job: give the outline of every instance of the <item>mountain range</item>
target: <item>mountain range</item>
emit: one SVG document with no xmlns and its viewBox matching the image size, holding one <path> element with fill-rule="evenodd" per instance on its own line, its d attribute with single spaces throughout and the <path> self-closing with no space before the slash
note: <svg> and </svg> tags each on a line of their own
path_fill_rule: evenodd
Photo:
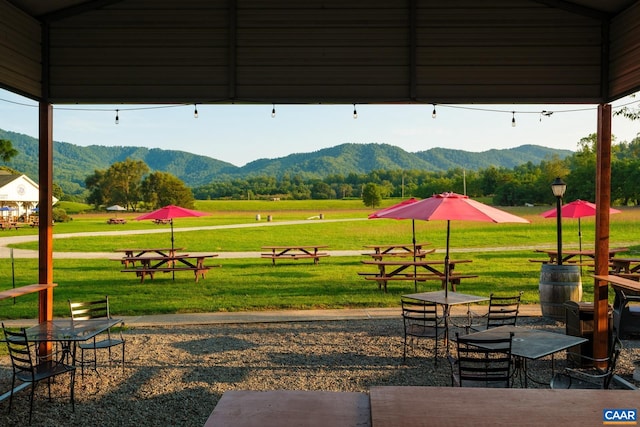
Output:
<svg viewBox="0 0 640 427">
<path fill-rule="evenodd" d="M 54 182 L 62 187 L 66 194 L 80 194 L 84 189 L 85 178 L 96 170 L 105 170 L 112 164 L 129 158 L 144 161 L 152 171 L 161 171 L 173 174 L 190 187 L 197 187 L 214 181 L 262 175 L 279 177 L 285 174 L 301 176 L 305 179 L 322 178 L 331 174 L 365 174 L 373 170 L 416 170 L 444 171 L 454 168 L 475 170 L 492 166 L 510 168 L 529 162 L 537 164 L 554 156 L 562 159 L 574 153 L 569 150 L 560 150 L 534 145 L 524 145 L 509 149 L 494 149 L 481 152 L 472 152 L 461 150 L 437 148 L 411 153 L 392 145 L 381 143 L 358 144 L 346 143 L 312 152 L 292 154 L 281 158 L 256 160 L 241 167 L 215 159 L 182 151 L 128 146 L 116 146 L 112 147 L 93 145 L 85 147 L 55 141 L 54 146 Z M 9 162 L 0 161 L 0 165 L 10 167 L 38 181 L 38 140 L 30 136 L 0 129 L 0 139 L 9 139 L 19 154 Z"/>
</svg>

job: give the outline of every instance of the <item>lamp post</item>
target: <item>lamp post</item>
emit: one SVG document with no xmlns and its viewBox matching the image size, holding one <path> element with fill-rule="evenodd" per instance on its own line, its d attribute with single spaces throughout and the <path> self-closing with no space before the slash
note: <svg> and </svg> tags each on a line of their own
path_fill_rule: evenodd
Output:
<svg viewBox="0 0 640 427">
<path fill-rule="evenodd" d="M 562 199 L 566 190 L 566 184 L 561 178 L 557 177 L 551 185 L 552 191 L 557 200 L 557 205 L 556 209 L 557 213 L 557 264 L 562 266 L 562 223 L 561 219 L 562 215 L 561 209 L 562 205 Z"/>
</svg>

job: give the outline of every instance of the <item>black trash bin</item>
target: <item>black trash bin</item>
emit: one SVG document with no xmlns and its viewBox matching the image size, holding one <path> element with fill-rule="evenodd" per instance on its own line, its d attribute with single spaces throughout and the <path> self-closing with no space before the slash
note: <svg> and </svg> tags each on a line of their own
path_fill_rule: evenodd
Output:
<svg viewBox="0 0 640 427">
<path fill-rule="evenodd" d="M 588 357 L 593 357 L 594 310 L 594 304 L 590 302 L 584 302 L 568 301 L 564 303 L 565 311 L 566 334 L 568 335 L 587 338 L 589 341 L 568 349 L 568 352 Z M 577 365 L 586 366 L 591 366 L 585 359 L 569 354 L 568 359 Z M 609 338 L 611 338 L 613 323 L 613 313 L 610 306 L 608 312 L 609 334 Z"/>
</svg>

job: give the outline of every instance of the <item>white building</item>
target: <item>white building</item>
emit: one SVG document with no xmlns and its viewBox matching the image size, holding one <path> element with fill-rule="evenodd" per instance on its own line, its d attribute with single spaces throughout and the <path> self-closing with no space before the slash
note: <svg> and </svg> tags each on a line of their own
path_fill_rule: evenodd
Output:
<svg viewBox="0 0 640 427">
<path fill-rule="evenodd" d="M 27 219 L 33 213 L 39 202 L 39 189 L 38 184 L 25 175 L 17 175 L 4 171 L 0 170 L 0 217 L 4 220 L 14 220 L 22 216 Z M 57 203 L 58 199 L 54 197 L 53 204 Z"/>
</svg>

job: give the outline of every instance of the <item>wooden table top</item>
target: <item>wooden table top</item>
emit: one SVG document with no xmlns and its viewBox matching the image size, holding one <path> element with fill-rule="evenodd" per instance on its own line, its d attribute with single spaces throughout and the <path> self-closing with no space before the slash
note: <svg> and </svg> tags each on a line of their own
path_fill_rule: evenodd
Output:
<svg viewBox="0 0 640 427">
<path fill-rule="evenodd" d="M 366 393 L 348 392 L 302 391 L 285 390 L 264 391 L 231 390 L 224 393 L 205 424 L 205 427 L 230 426 L 239 427 L 291 427 L 295 426 L 316 427 L 324 427 L 371 426 L 370 419 L 370 408 L 369 399 Z"/>
<path fill-rule="evenodd" d="M 378 427 L 410 426 L 414 427 L 463 426 L 565 426 L 603 426 L 604 409 L 618 408 L 638 409 L 638 392 L 631 390 L 588 390 L 514 389 L 458 387 L 407 387 L 373 387 L 370 391 L 371 417 L 372 425 Z"/>
<path fill-rule="evenodd" d="M 622 277 L 615 275 L 593 275 L 595 279 L 606 281 L 615 286 L 631 291 L 640 292 L 640 282 L 630 279 Z"/>
<path fill-rule="evenodd" d="M 375 249 L 390 248 L 388 249 L 399 248 L 413 248 L 414 244 L 413 243 L 410 243 L 406 244 L 377 244 L 363 245 L 363 247 L 368 248 Z M 432 244 L 429 242 L 423 242 L 421 243 L 416 243 L 415 246 L 418 247 L 426 246 Z"/>
</svg>

